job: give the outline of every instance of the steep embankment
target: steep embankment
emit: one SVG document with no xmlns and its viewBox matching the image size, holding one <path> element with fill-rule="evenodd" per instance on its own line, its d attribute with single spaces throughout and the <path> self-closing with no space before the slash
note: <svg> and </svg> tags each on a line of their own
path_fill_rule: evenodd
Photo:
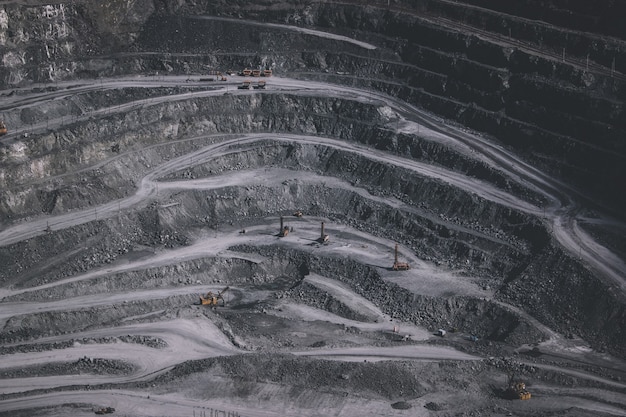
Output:
<svg viewBox="0 0 626 417">
<path fill-rule="evenodd" d="M 392 414 L 414 407 L 413 413 L 549 415 L 604 412 L 622 415 L 626 351 L 625 264 L 600 244 L 608 242 L 623 253 L 623 224 L 585 206 L 608 204 L 617 212 L 626 200 L 610 198 L 623 187 L 623 78 L 606 66 L 622 41 L 605 35 L 618 32 L 600 6 L 583 19 L 584 6 L 573 0 L 516 3 L 536 7 L 532 16 L 512 5 L 488 5 L 488 1 L 405 0 L 361 2 L 127 0 L 41 4 L 33 1 L 0 5 L 1 117 L 10 129 L 0 140 L 0 370 L 0 408 L 13 415 L 89 415 L 107 404 L 123 415 L 196 415 L 196 411 L 237 410 L 245 415 Z M 526 19 L 535 16 L 559 24 L 562 14 L 550 6 L 569 4 L 581 27 L 597 30 L 601 36 Z M 506 375 L 516 372 L 534 396 L 511 407 Z M 255 89 L 244 89 L 235 71 L 245 68 L 271 69 L 276 77 L 250 78 Z M 592 46 L 588 67 L 585 58 L 584 45 Z M 460 124 L 492 135 L 474 134 Z M 558 43 L 569 49 L 564 60 Z"/>
<path fill-rule="evenodd" d="M 626 206 L 626 152 L 620 139 L 626 134 L 626 118 L 623 107 L 626 90 L 621 74 L 611 75 L 611 67 L 618 71 L 625 66 L 622 40 L 604 35 L 620 35 L 612 17 L 620 6 L 611 3 L 588 12 L 583 5 L 566 2 L 554 8 L 534 4 L 504 6 L 481 0 L 468 4 L 429 0 L 364 7 L 345 3 L 292 4 L 277 1 L 264 4 L 196 2 L 165 5 L 147 0 L 127 3 L 111 1 L 89 6 L 83 3 L 33 7 L 3 5 L 0 27 L 5 46 L 0 48 L 4 65 L 0 70 L 0 83 L 12 87 L 28 81 L 47 82 L 63 79 L 134 73 L 195 73 L 215 69 L 267 66 L 278 73 L 311 72 L 326 80 L 377 89 L 401 98 L 470 127 L 488 133 L 522 153 L 528 159 L 583 190 L 582 194 L 609 206 L 620 216 Z M 375 50 L 335 39 L 321 38 L 302 32 L 240 20 L 203 19 L 207 15 L 243 18 L 351 35 L 377 46 Z M 9 125 L 20 125 L 22 115 L 7 115 Z M 575 19 L 564 23 L 564 10 L 571 10 Z M 553 26 L 527 19 L 543 17 Z M 601 36 L 582 31 L 596 30 Z"/>
<path fill-rule="evenodd" d="M 347 3 L 302 5 L 273 2 L 271 7 L 245 4 L 181 3 L 175 6 L 141 1 L 27 7 L 7 4 L 2 11 L 3 61 L 2 83 L 13 86 L 34 82 L 139 73 L 203 73 L 209 69 L 268 67 L 279 73 L 380 90 L 492 135 L 546 169 L 620 207 L 624 156 L 620 139 L 625 132 L 622 79 L 583 69 L 576 63 L 555 60 L 549 47 L 543 54 L 512 41 L 469 30 L 453 22 L 462 21 L 497 34 L 503 30 L 491 23 L 499 17 L 511 27 L 510 37 L 538 44 L 552 44 L 570 32 L 486 9 L 437 1 L 395 4 L 395 8 L 360 7 Z M 40 129 L 44 120 L 66 118 L 74 124 L 32 136 L 2 151 L 6 161 L 0 178 L 7 189 L 1 204 L 5 220 L 28 217 L 39 212 L 53 214 L 84 208 L 127 196 L 151 167 L 168 159 L 169 148 L 161 145 L 177 138 L 209 133 L 227 134 L 266 131 L 315 134 L 359 142 L 432 163 L 493 183 L 497 187 L 537 203 L 542 199 L 492 168 L 431 141 L 390 133 L 376 107 L 343 100 L 273 94 L 253 98 L 224 96 L 184 99 L 174 103 L 152 102 L 149 98 L 205 90 L 206 85 L 157 89 L 122 89 L 66 95 L 59 89 L 56 101 L 10 109 L 4 117 L 10 125 Z M 265 159 L 250 164 L 250 155 L 211 161 L 222 166 L 254 167 L 269 163 L 294 169 L 310 169 L 369 187 L 369 192 L 416 202 L 445 218 L 443 222 L 427 216 L 401 222 L 412 236 L 411 244 L 418 253 L 431 259 L 448 259 L 451 266 L 469 257 L 480 273 L 491 277 L 496 269 L 505 276 L 502 294 L 520 304 L 542 305 L 554 290 L 550 288 L 539 298 L 518 287 L 530 285 L 542 289 L 546 286 L 529 278 L 515 282 L 526 268 L 540 279 L 554 273 L 526 260 L 527 252 L 561 262 L 562 254 L 550 254 L 549 237 L 537 221 L 477 202 L 475 198 L 374 163 L 318 148 L 279 148 Z M 510 233 L 513 240 L 521 239 L 523 250 L 505 254 L 456 226 L 475 223 L 464 218 L 479 219 L 481 228 L 495 227 Z M 152 243 L 173 235 L 169 226 L 154 232 L 130 229 L 127 240 L 112 240 L 113 251 L 101 247 L 89 256 L 111 260 L 135 244 Z M 382 209 L 355 196 L 349 203 L 336 196 L 336 205 L 325 206 L 319 213 L 374 222 L 373 212 Z M 152 207 L 127 219 L 144 226 L 155 221 Z M 599 41 L 591 35 L 598 50 L 609 51 L 620 41 L 609 38 Z M 199 165 L 181 175 L 202 176 L 216 168 Z M 112 156 L 121 149 L 123 153 L 107 166 L 79 170 Z M 68 166 L 80 175 L 56 182 L 46 177 L 68 173 Z M 194 150 L 205 143 L 188 141 L 175 144 L 178 149 Z M 545 321 L 561 324 L 560 311 L 548 312 Z M 98 121 L 86 120 L 83 115 L 105 109 Z M 323 36 L 294 28 L 321 29 L 335 35 Z M 257 206 L 245 209 L 263 216 L 274 212 Z M 302 160 L 302 152 L 317 155 L 313 160 Z M 377 224 L 378 234 L 390 224 Z M 125 110 L 108 113 L 113 105 Z M 534 39 L 526 28 L 536 27 Z M 312 202 L 293 200 L 295 205 Z"/>
</svg>

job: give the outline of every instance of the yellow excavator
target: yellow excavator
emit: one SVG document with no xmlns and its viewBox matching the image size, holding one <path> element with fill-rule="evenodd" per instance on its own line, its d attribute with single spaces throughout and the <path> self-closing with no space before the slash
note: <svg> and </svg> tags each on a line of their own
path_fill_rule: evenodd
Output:
<svg viewBox="0 0 626 417">
<path fill-rule="evenodd" d="M 200 296 L 200 305 L 217 306 L 219 305 L 219 300 L 221 300 L 223 306 L 225 306 L 225 301 L 223 295 L 229 288 L 228 286 L 216 294 L 210 291 L 204 296 L 206 297 Z"/>
<path fill-rule="evenodd" d="M 506 396 L 511 399 L 528 400 L 531 398 L 531 393 L 527 390 L 524 382 L 515 379 L 515 374 L 512 374 L 509 378 L 508 386 L 505 392 Z"/>
</svg>

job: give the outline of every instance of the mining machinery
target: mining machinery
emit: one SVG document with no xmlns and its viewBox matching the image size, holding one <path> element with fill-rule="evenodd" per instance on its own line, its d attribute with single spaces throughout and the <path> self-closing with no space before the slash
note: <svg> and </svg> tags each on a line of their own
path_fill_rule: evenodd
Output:
<svg viewBox="0 0 626 417">
<path fill-rule="evenodd" d="M 325 243 L 329 241 L 329 235 L 327 234 L 325 234 L 325 226 L 324 222 L 321 222 L 321 234 L 319 239 L 318 237 L 318 242 L 321 243 Z"/>
<path fill-rule="evenodd" d="M 395 247 L 395 252 L 394 263 L 392 267 L 393 271 L 401 271 L 408 270 L 410 269 L 410 265 L 408 263 L 404 262 L 399 262 L 398 259 L 398 244 L 396 244 Z"/>
<path fill-rule="evenodd" d="M 505 396 L 510 399 L 529 400 L 531 397 L 531 393 L 527 390 L 524 382 L 515 379 L 515 375 L 513 373 L 508 380 L 508 386 L 505 392 Z"/>
<path fill-rule="evenodd" d="M 303 212 L 300 210 L 296 210 L 293 214 L 294 218 L 295 217 L 301 218 L 303 216 Z"/>
<path fill-rule="evenodd" d="M 254 85 L 253 86 L 254 89 L 265 89 L 266 83 L 264 80 L 260 80 Z"/>
<path fill-rule="evenodd" d="M 3 121 L 0 121 L 0 136 L 7 134 L 8 131 L 6 126 Z"/>
<path fill-rule="evenodd" d="M 286 237 L 289 233 L 289 227 L 285 226 L 284 225 L 283 215 L 280 218 L 280 224 L 279 237 Z"/>
<path fill-rule="evenodd" d="M 208 75 L 212 76 L 216 76 L 214 77 L 210 77 L 200 78 L 200 81 L 215 81 L 216 79 L 219 81 L 227 81 L 227 77 L 220 71 L 216 71 L 214 70 L 208 72 Z"/>
<path fill-rule="evenodd" d="M 110 414 L 115 412 L 115 408 L 111 407 L 105 407 L 95 410 L 95 414 L 99 415 Z"/>
<path fill-rule="evenodd" d="M 242 84 L 237 87 L 239 89 L 250 89 L 251 87 L 251 82 L 249 80 L 245 80 Z"/>
<path fill-rule="evenodd" d="M 222 302 L 222 306 L 225 306 L 225 300 L 223 296 L 224 293 L 230 289 L 227 285 L 223 290 L 216 294 L 210 291 L 206 295 L 205 297 L 200 296 L 200 305 L 217 306 L 219 305 L 219 300 L 223 301 Z"/>
</svg>

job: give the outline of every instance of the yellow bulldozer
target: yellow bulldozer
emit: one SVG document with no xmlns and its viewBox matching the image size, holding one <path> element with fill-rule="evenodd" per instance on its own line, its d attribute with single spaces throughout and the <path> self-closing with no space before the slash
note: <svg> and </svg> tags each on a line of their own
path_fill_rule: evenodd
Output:
<svg viewBox="0 0 626 417">
<path fill-rule="evenodd" d="M 223 296 L 224 293 L 229 290 L 228 286 L 216 294 L 210 291 L 204 297 L 200 295 L 200 305 L 218 306 L 221 299 L 222 306 L 225 306 L 225 300 Z"/>
</svg>

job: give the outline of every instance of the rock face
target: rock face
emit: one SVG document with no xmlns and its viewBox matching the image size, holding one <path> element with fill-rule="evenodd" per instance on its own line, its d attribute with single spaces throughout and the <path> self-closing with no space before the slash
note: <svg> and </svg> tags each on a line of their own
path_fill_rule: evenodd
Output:
<svg viewBox="0 0 626 417">
<path fill-rule="evenodd" d="M 626 359 L 626 304 L 620 272 L 625 270 L 626 168 L 625 134 L 626 56 L 620 2 L 590 7 L 583 1 L 399 0 L 364 2 L 156 0 L 44 3 L 32 0 L 0 5 L 0 118 L 10 127 L 0 144 L 0 388 L 14 389 L 4 380 L 43 377 L 40 386 L 59 391 L 58 403 L 79 407 L 63 397 L 66 384 L 48 386 L 48 376 L 77 377 L 74 388 L 86 392 L 121 388 L 179 394 L 203 401 L 229 397 L 277 410 L 277 398 L 307 415 L 350 404 L 348 415 L 379 415 L 411 409 L 455 415 L 503 414 L 513 407 L 500 401 L 504 375 L 513 372 L 538 379 L 545 395 L 571 399 L 570 387 L 595 387 L 588 402 L 617 410 L 624 374 L 617 359 Z M 236 89 L 245 78 L 230 75 L 244 68 L 272 69 L 266 89 Z M 214 308 L 197 305 L 199 293 L 226 291 L 228 301 Z M 90 353 L 67 362 L 45 362 L 44 353 L 74 349 Z M 11 354 L 41 354 L 24 368 L 4 363 Z M 394 272 L 392 249 L 397 241 L 410 269 Z M 557 413 L 532 405 L 519 415 Z M 324 220 L 331 240 L 320 238 L 319 223 Z M 137 396 L 134 409 L 153 410 Z M 279 234 L 278 222 L 284 219 L 290 232 Z M 11 394 L 31 399 L 26 391 Z"/>
<path fill-rule="evenodd" d="M 393 7 L 381 9 L 347 4 L 314 3 L 305 5 L 271 1 L 266 4 L 195 2 L 164 3 L 145 0 L 129 2 L 61 3 L 50 5 L 3 5 L 0 11 L 0 36 L 3 40 L 0 82 L 7 88 L 72 79 L 140 73 L 187 73 L 212 68 L 262 66 L 310 78 L 363 86 L 390 94 L 493 136 L 581 190 L 580 198 L 587 203 L 594 198 L 616 210 L 623 208 L 625 192 L 623 140 L 626 122 L 623 109 L 624 79 L 620 72 L 624 56 L 616 51 L 617 39 L 570 31 L 576 26 L 569 21 L 564 28 L 528 23 L 528 8 L 478 2 L 453 5 L 439 1 L 395 2 Z M 117 197 L 135 188 L 131 177 L 142 170 L 136 165 L 127 173 L 98 171 L 56 187 L 26 188 L 19 186 L 29 175 L 38 178 L 62 172 L 67 164 L 96 162 L 104 153 L 91 142 L 93 133 L 114 145 L 124 142 L 123 136 L 112 141 L 110 134 L 134 131 L 132 141 L 149 145 L 159 132 L 174 128 L 180 131 L 249 132 L 259 129 L 334 135 L 432 161 L 506 187 L 512 187 L 494 171 L 426 142 L 420 148 L 403 148 L 402 139 L 390 138 L 378 126 L 390 121 L 377 114 L 378 109 L 335 100 L 307 99 L 275 95 L 252 101 L 242 97 L 225 107 L 222 98 L 191 101 L 176 108 L 166 105 L 159 109 L 129 111 L 123 118 L 111 116 L 107 128 L 88 123 L 1 150 L 9 164 L 4 167 L 0 179 L 8 190 L 1 202 L 4 219 L 24 217 L 38 212 L 57 213 Z M 306 149 L 288 150 L 298 168 L 314 163 L 347 180 L 368 182 L 372 172 L 379 182 L 374 185 L 398 195 L 421 196 L 425 204 L 453 219 L 470 215 L 463 209 L 452 211 L 447 207 L 475 207 L 472 216 L 482 216 L 491 209 L 465 201 L 465 195 L 438 201 L 439 186 L 414 179 L 389 186 L 397 173 L 334 153 L 329 160 L 306 161 Z M 33 125 L 51 117 L 77 117 L 86 110 L 137 97 L 138 91 L 120 92 L 104 100 L 92 96 L 64 98 L 57 106 L 8 111 L 4 119 L 11 125 Z M 280 27 L 261 26 L 231 17 L 330 30 L 338 35 L 349 32 L 384 46 L 366 51 L 354 44 L 337 49 L 333 38 L 324 38 L 312 45 L 306 32 L 292 32 L 287 38 Z M 502 262 L 503 274 L 530 254 L 553 259 L 547 235 L 531 222 L 522 227 L 511 227 L 510 232 L 527 247 L 506 255 L 510 262 Z M 501 294 L 520 303 L 540 307 L 546 301 L 519 285 L 545 286 L 543 278 L 556 272 L 527 266 L 530 277 L 523 283 L 511 281 Z M 571 5 L 583 28 L 595 28 L 598 33 L 622 36 L 611 19 L 615 4 L 583 19 L 583 5 Z M 446 226 L 413 225 L 413 240 L 435 235 L 438 241 L 459 233 Z M 562 10 L 538 7 L 532 12 L 557 25 L 562 19 Z M 484 226 L 520 221 L 514 215 L 493 213 L 483 218 Z M 128 243 L 174 236 L 166 229 L 157 237 L 134 231 Z M 366 220 L 376 208 L 361 207 L 345 217 Z M 496 266 L 492 251 L 479 268 L 492 272 Z M 331 122 L 332 117 L 368 120 L 343 126 Z M 555 59 L 556 45 L 565 38 L 566 59 Z M 422 249 L 424 256 L 446 257 L 436 246 Z M 521 188 L 515 192 L 535 202 L 541 197 Z M 480 249 L 456 248 L 478 260 Z M 592 64 L 581 65 L 580 57 L 589 55 Z M 255 116 L 233 113 L 232 109 L 244 109 Z M 580 312 L 578 323 L 587 322 L 585 310 Z M 188 175 L 204 175 L 201 165 Z M 153 222 L 148 211 L 140 222 Z M 241 162 L 223 160 L 225 168 Z M 616 57 L 608 69 L 606 56 Z M 610 316 L 620 315 L 608 305 Z M 342 168 L 353 165 L 352 173 Z M 585 305 L 570 299 L 572 305 Z"/>
<path fill-rule="evenodd" d="M 581 195 L 598 204 L 611 207 L 618 216 L 626 211 L 626 164 L 622 138 L 626 133 L 626 117 L 624 112 L 626 57 L 619 40 L 601 35 L 625 37 L 617 20 L 622 3 L 607 3 L 589 10 L 586 5 L 570 2 L 557 7 L 541 2 L 529 1 L 506 6 L 496 2 L 482 1 L 449 3 L 440 1 L 396 2 L 382 9 L 347 4 L 317 3 L 305 4 L 270 1 L 261 5 L 242 2 L 162 2 L 145 0 L 128 2 L 111 1 L 29 6 L 10 4 L 0 8 L 1 63 L 0 85 L 10 88 L 32 82 L 52 82 L 65 79 L 151 72 L 184 73 L 207 68 L 264 65 L 280 71 L 312 71 L 319 79 L 353 83 L 389 93 L 482 132 L 487 132 L 582 191 Z M 387 45 L 363 55 L 357 46 L 337 52 L 332 40 L 309 43 L 306 34 L 296 32 L 286 38 L 280 30 L 229 20 L 201 19 L 208 14 L 325 29 L 339 33 L 358 33 L 363 39 L 382 40 Z M 336 72 L 355 74 L 357 78 L 332 76 Z M 27 115 L 4 115 L 9 122 Z M 553 24 L 538 23 L 527 18 L 537 18 Z"/>
</svg>

